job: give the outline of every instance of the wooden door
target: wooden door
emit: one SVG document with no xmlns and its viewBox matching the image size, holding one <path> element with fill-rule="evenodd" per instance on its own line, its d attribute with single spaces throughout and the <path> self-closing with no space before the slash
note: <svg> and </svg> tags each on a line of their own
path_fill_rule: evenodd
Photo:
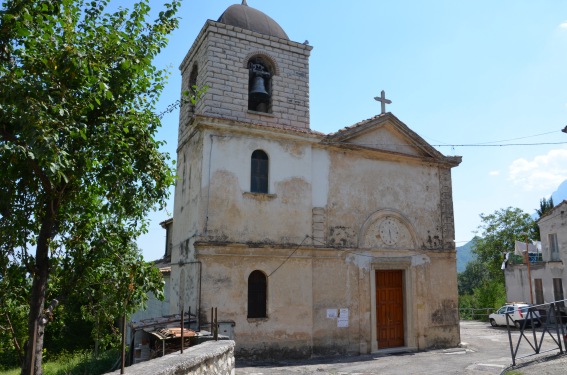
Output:
<svg viewBox="0 0 567 375">
<path fill-rule="evenodd" d="M 376 270 L 376 313 L 378 349 L 404 346 L 404 318 L 403 295 L 403 270 Z"/>
</svg>

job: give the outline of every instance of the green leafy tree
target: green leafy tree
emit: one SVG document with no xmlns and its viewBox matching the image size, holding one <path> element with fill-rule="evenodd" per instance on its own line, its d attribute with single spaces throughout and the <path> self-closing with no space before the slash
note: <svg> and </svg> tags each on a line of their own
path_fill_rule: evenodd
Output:
<svg viewBox="0 0 567 375">
<path fill-rule="evenodd" d="M 488 215 L 482 214 L 480 215 L 482 222 L 478 229 L 479 238 L 475 245 L 473 251 L 477 256 L 478 261 L 485 267 L 485 280 L 504 284 L 504 275 L 501 266 L 506 252 L 513 252 L 515 248 L 515 240 L 525 241 L 526 235 L 531 239 L 535 238 L 535 233 L 533 223 L 534 222 L 530 215 L 517 208 L 507 207 L 509 208 L 497 210 L 493 213 Z"/>
<path fill-rule="evenodd" d="M 474 290 L 482 285 L 482 281 L 487 278 L 487 271 L 483 264 L 479 261 L 475 259 L 467 263 L 466 269 L 462 272 L 458 274 L 458 287 L 459 295 L 472 295 L 474 292 Z"/>
<path fill-rule="evenodd" d="M 539 218 L 540 218 L 547 212 L 551 210 L 554 206 L 553 198 L 551 197 L 547 199 L 543 197 L 540 201 L 540 208 L 536 210 L 536 214 L 537 212 Z"/>
<path fill-rule="evenodd" d="M 553 198 L 551 197 L 547 199 L 543 197 L 540 201 L 540 208 L 535 210 L 538 216 L 538 218 L 534 223 L 534 229 L 536 233 L 536 240 L 541 240 L 540 231 L 537 222 L 543 215 L 555 207 L 554 206 Z"/>
<path fill-rule="evenodd" d="M 508 207 L 487 215 L 481 214 L 481 223 L 477 232 L 478 237 L 472 251 L 476 256 L 476 260 L 468 263 L 465 271 L 458 275 L 458 282 L 461 307 L 467 307 L 474 306 L 478 308 L 495 308 L 506 302 L 504 273 L 501 268 L 505 253 L 514 251 L 516 240 L 525 241 L 526 235 L 531 239 L 535 238 L 536 234 L 533 220 L 530 215 L 517 208 Z"/>
<path fill-rule="evenodd" d="M 154 139 L 160 122 L 154 110 L 156 101 L 164 85 L 166 73 L 152 66 L 152 60 L 166 44 L 168 33 L 179 24 L 175 15 L 179 5 L 177 0 L 165 5 L 155 21 L 148 21 L 150 8 L 147 0 L 141 0 L 130 10 L 120 8 L 112 13 L 107 13 L 108 0 L 4 0 L 0 12 L 0 172 L 0 250 L 4 262 L 23 267 L 30 278 L 26 352 L 22 373 L 41 374 L 45 327 L 57 311 L 56 299 L 64 301 L 80 289 L 93 306 L 110 293 L 126 301 L 120 307 L 115 300 L 103 306 L 114 306 L 109 314 L 124 314 L 143 298 L 144 289 L 159 292 L 156 278 L 131 248 L 131 241 L 147 229 L 146 214 L 154 207 L 164 205 L 173 176 L 167 155 L 159 152 L 160 143 Z M 126 279 L 126 290 L 120 280 Z M 113 289 L 110 280 L 118 282 Z"/>
<path fill-rule="evenodd" d="M 26 275 L 26 271 L 24 267 L 13 262 L 10 262 L 8 258 L 4 258 L 0 270 L 0 370 L 2 366 L 11 367 L 15 367 L 23 362 L 22 351 L 26 336 L 26 319 L 29 311 L 28 307 L 29 293 L 31 281 Z"/>
</svg>

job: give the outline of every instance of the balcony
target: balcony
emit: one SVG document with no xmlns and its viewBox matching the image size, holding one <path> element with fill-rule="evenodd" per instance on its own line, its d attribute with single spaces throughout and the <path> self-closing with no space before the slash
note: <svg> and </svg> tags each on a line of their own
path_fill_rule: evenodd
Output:
<svg viewBox="0 0 567 375">
<path fill-rule="evenodd" d="M 512 253 L 511 253 L 509 257 L 509 264 L 513 265 L 517 265 L 524 264 L 524 256 L 516 255 Z M 542 258 L 542 253 L 529 253 L 529 258 L 530 264 L 535 264 L 542 263 L 544 262 Z"/>
</svg>

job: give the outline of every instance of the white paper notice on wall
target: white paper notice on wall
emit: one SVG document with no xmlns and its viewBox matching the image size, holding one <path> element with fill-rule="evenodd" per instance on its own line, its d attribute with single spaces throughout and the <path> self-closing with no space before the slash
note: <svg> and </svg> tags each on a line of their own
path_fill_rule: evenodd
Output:
<svg viewBox="0 0 567 375">
<path fill-rule="evenodd" d="M 339 310 L 339 314 L 338 318 L 343 318 L 348 320 L 349 315 L 349 311 L 348 308 L 342 308 Z"/>
<path fill-rule="evenodd" d="M 327 309 L 327 315 L 326 313 L 327 318 L 337 318 L 338 316 L 338 309 Z"/>
<path fill-rule="evenodd" d="M 337 320 L 337 327 L 340 328 L 347 328 L 348 326 L 348 316 L 347 318 L 341 317 L 340 316 Z"/>
</svg>

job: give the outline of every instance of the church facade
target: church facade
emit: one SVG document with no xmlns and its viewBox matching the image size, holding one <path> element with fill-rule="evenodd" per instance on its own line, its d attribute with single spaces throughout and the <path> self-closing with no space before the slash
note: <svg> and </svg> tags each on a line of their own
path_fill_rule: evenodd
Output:
<svg viewBox="0 0 567 375">
<path fill-rule="evenodd" d="M 364 353 L 399 348 L 419 350 L 435 347 L 452 347 L 460 344 L 451 171 L 462 159 L 442 155 L 389 111 L 328 135 L 309 129 L 309 45 L 293 42 L 272 18 L 244 3 L 229 7 L 217 21 L 207 21 L 180 66 L 184 91 L 208 85 L 207 93 L 194 105 L 184 104 L 181 108 L 178 144 L 178 169 L 171 243 L 170 313 L 191 309 L 203 327 L 210 323 L 210 308 L 218 308 L 218 320 L 231 322 L 238 356 L 302 357 L 331 354 Z"/>
</svg>

